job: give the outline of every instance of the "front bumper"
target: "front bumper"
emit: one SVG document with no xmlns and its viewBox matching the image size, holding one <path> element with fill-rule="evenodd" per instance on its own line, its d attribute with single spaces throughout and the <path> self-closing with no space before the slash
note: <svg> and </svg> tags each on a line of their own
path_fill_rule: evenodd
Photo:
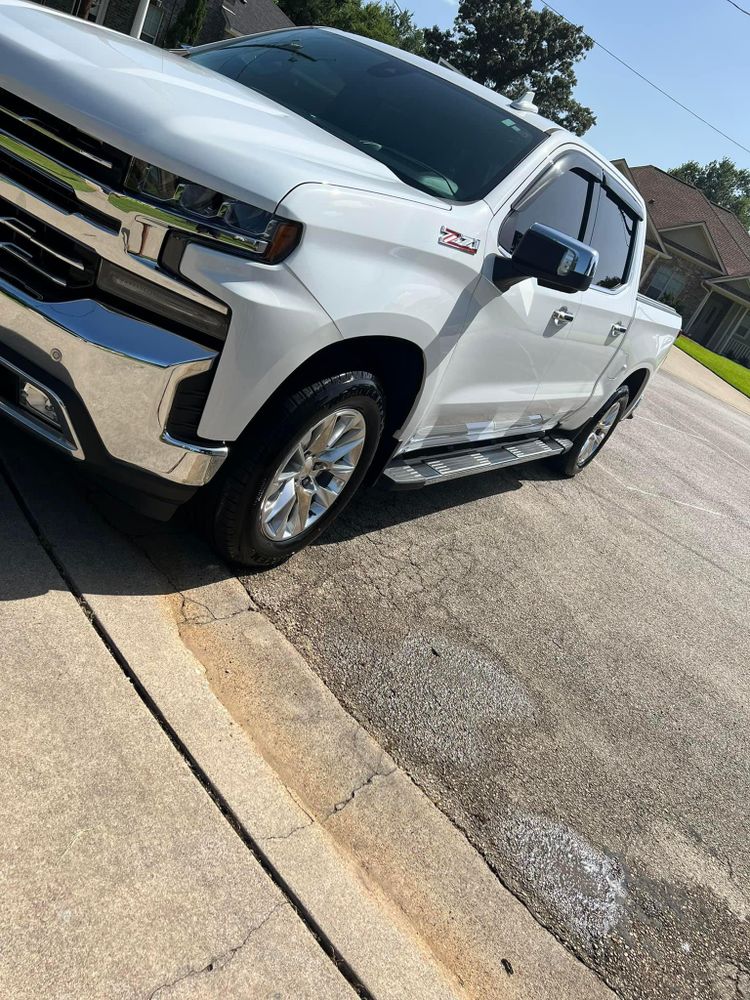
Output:
<svg viewBox="0 0 750 1000">
<path fill-rule="evenodd" d="M 181 280 L 159 264 L 165 239 L 175 219 L 123 193 L 121 186 L 130 158 L 4 90 L 0 90 L 0 412 L 42 439 L 127 486 L 179 503 L 212 477 L 228 453 L 224 443 L 201 439 L 196 427 L 223 340 L 211 323 L 204 329 L 201 318 L 229 315 L 225 305 Z M 50 405 L 47 412 L 29 412 L 29 392 Z M 120 276 L 119 292 L 110 282 L 115 272 Z"/>
<path fill-rule="evenodd" d="M 184 378 L 211 370 L 217 352 L 89 299 L 53 303 L 36 301 L 0 277 L 0 367 L 38 386 L 53 399 L 61 417 L 59 429 L 23 409 L 17 399 L 0 396 L 0 413 L 67 453 L 97 466 L 118 465 L 116 478 L 127 480 L 127 470 L 132 467 L 135 479 L 151 476 L 179 487 L 197 487 L 210 480 L 228 454 L 225 446 L 175 440 L 167 431 L 167 421 L 178 384 Z"/>
</svg>

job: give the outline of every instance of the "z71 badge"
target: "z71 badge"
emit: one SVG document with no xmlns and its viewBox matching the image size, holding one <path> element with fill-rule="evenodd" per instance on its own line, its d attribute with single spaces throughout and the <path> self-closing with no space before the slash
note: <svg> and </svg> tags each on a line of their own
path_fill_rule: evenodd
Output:
<svg viewBox="0 0 750 1000">
<path fill-rule="evenodd" d="M 471 255 L 475 255 L 478 252 L 480 244 L 480 239 L 467 236 L 443 226 L 442 227 L 438 242 L 440 244 Z"/>
</svg>

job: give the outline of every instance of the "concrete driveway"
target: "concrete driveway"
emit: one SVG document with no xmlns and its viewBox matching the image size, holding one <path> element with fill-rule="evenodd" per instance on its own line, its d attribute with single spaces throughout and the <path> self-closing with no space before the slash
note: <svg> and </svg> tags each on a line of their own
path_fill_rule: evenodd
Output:
<svg viewBox="0 0 750 1000">
<path fill-rule="evenodd" d="M 509 888 L 623 997 L 736 999 L 750 996 L 750 689 L 748 648 L 750 551 L 750 418 L 668 376 L 659 375 L 634 420 L 624 423 L 595 465 L 573 482 L 560 480 L 540 466 L 468 479 L 417 493 L 371 492 L 320 543 L 278 570 L 244 580 L 254 601 L 309 659 L 329 687 L 470 838 Z"/>
</svg>

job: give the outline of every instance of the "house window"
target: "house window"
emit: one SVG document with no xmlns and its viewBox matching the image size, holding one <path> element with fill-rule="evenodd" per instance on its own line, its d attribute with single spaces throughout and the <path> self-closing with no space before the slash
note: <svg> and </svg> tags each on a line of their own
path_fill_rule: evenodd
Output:
<svg viewBox="0 0 750 1000">
<path fill-rule="evenodd" d="M 151 5 L 148 10 L 140 36 L 140 40 L 155 44 L 161 25 L 163 17 L 163 12 L 161 8 Z"/>
<path fill-rule="evenodd" d="M 643 292 L 646 296 L 660 301 L 666 297 L 674 300 L 678 298 L 685 286 L 685 278 L 673 270 L 670 266 L 662 264 L 653 272 L 648 285 Z"/>
<path fill-rule="evenodd" d="M 109 0 L 92 0 L 91 4 L 88 11 L 87 19 L 98 24 L 103 24 L 107 11 Z"/>
</svg>

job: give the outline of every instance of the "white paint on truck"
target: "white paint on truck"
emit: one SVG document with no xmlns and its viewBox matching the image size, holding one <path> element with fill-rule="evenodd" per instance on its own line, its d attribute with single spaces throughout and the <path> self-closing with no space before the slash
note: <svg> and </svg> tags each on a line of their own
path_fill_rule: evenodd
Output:
<svg viewBox="0 0 750 1000">
<path fill-rule="evenodd" d="M 639 193 L 594 148 L 532 111 L 516 108 L 503 96 L 416 56 L 327 29 L 291 29 L 205 46 L 180 57 L 84 21 L 15 0 L 0 0 L 0 217 L 0 290 L 16 320 L 0 333 L 0 362 L 10 374 L 1 411 L 52 443 L 173 504 L 232 464 L 286 388 L 337 373 L 338 357 L 353 370 L 374 370 L 390 444 L 377 452 L 381 463 L 437 448 L 494 447 L 494 458 L 460 474 L 512 460 L 501 444 L 511 438 L 521 460 L 546 454 L 533 441 L 547 441 L 552 451 L 574 447 L 581 432 L 622 385 L 630 387 L 629 410 L 665 357 L 680 325 L 676 313 L 637 297 L 645 237 L 645 207 Z M 406 347 L 422 374 L 397 382 Z M 28 402 L 46 393 L 51 422 Z"/>
</svg>

